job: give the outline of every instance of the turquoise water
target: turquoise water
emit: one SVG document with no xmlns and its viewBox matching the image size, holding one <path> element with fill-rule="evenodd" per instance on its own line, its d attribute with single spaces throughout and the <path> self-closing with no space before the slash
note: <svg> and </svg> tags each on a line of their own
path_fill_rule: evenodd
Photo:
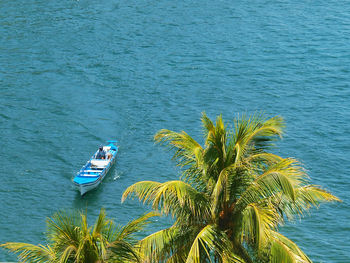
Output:
<svg viewBox="0 0 350 263">
<path fill-rule="evenodd" d="M 161 128 L 186 131 L 201 141 L 200 115 L 203 110 L 212 118 L 221 113 L 226 120 L 232 120 L 237 113 L 264 111 L 268 116 L 281 115 L 288 121 L 286 134 L 277 151 L 283 156 L 293 156 L 303 161 L 314 183 L 324 186 L 344 201 L 340 204 L 325 204 L 301 221 L 285 226 L 282 231 L 301 246 L 314 262 L 350 262 L 350 209 L 349 204 L 350 138 L 350 71 L 350 3 L 346 1 L 266 1 L 142 1 L 82 0 L 78 1 L 0 0 L 0 177 L 0 241 L 44 242 L 45 218 L 60 209 L 85 208 L 92 220 L 104 206 L 108 214 L 122 224 L 144 212 L 145 208 L 136 201 L 120 202 L 122 192 L 128 185 L 141 180 L 155 180 L 164 181 L 174 179 L 178 173 L 170 159 L 171 154 L 153 143 L 152 136 Z M 119 139 L 120 151 L 116 165 L 100 187 L 82 198 L 73 187 L 72 178 L 101 143 L 110 138 Z M 1 249 L 0 261 L 8 261 L 16 259 Z"/>
</svg>

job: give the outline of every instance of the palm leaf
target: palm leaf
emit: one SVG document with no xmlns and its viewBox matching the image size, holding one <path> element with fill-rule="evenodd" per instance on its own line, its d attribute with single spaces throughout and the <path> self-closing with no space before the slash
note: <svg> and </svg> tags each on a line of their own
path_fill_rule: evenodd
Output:
<svg viewBox="0 0 350 263">
<path fill-rule="evenodd" d="M 131 194 L 135 194 L 141 200 L 145 203 L 151 203 L 154 210 L 160 209 L 161 213 L 175 215 L 177 212 L 180 213 L 185 210 L 191 211 L 192 215 L 197 218 L 200 217 L 207 217 L 209 214 L 209 210 L 206 196 L 194 189 L 191 185 L 181 181 L 171 181 L 163 183 L 151 182 L 147 181 L 137 183 L 127 188 L 123 195 L 122 201 Z"/>
<path fill-rule="evenodd" d="M 318 186 L 314 185 L 304 185 L 295 188 L 295 201 L 290 203 L 290 200 L 281 195 L 277 195 L 273 198 L 271 200 L 279 210 L 282 216 L 286 216 L 288 220 L 293 220 L 296 215 L 300 216 L 300 217 L 304 215 L 304 212 L 308 211 L 312 207 L 318 208 L 321 202 L 329 202 L 336 201 L 341 202 L 341 200 L 336 197 Z"/>
<path fill-rule="evenodd" d="M 279 217 L 277 211 L 273 207 L 269 206 L 265 203 L 261 204 L 256 203 L 252 203 L 247 206 L 242 213 L 240 218 L 238 222 L 241 226 L 241 229 L 239 229 L 239 233 L 241 241 L 241 243 L 246 242 L 253 245 L 253 246 L 257 251 L 261 251 L 267 246 L 270 236 L 269 237 L 270 230 L 276 228 Z"/>
<path fill-rule="evenodd" d="M 135 241 L 135 237 L 134 239 L 135 234 L 136 234 L 144 229 L 144 227 L 150 223 L 149 219 L 155 216 L 159 216 L 159 213 L 155 212 L 150 212 L 140 216 L 140 217 L 129 222 L 123 227 L 121 229 L 116 237 L 116 240 L 125 240 L 129 242 L 131 242 Z"/>
<path fill-rule="evenodd" d="M 75 246 L 71 245 L 69 246 L 68 246 L 64 249 L 63 253 L 59 253 L 59 263 L 64 263 L 69 262 L 69 259 L 75 258 L 77 250 L 77 248 Z"/>
<path fill-rule="evenodd" d="M 212 262 L 211 259 L 212 256 L 209 253 L 207 247 L 214 249 L 214 246 L 213 241 L 215 238 L 215 232 L 212 225 L 208 225 L 202 229 L 197 236 L 193 242 L 187 258 L 186 263 L 200 263 L 204 253 L 205 256 L 206 254 L 206 258 Z"/>
<path fill-rule="evenodd" d="M 274 242 L 272 244 L 270 252 L 270 262 L 273 263 L 282 263 L 280 262 L 287 263 L 296 263 L 295 255 L 292 252 L 286 245 L 281 242 L 277 240 L 274 240 Z"/>
<path fill-rule="evenodd" d="M 282 193 L 292 201 L 295 202 L 295 192 L 294 188 L 299 186 L 306 182 L 307 178 L 305 173 L 294 159 L 288 159 L 284 159 L 268 168 L 264 173 L 256 178 L 241 196 L 237 203 L 237 207 L 243 208 L 251 203 L 258 203 L 261 199 L 268 198 L 277 194 Z"/>
<path fill-rule="evenodd" d="M 237 152 L 235 157 L 236 159 L 236 163 L 244 157 L 248 151 L 254 147 L 258 147 L 259 149 L 263 149 L 274 144 L 273 143 L 276 135 L 281 137 L 283 133 L 284 123 L 283 119 L 280 117 L 275 117 L 268 120 L 265 119 L 262 114 L 257 114 L 248 118 L 244 115 L 240 118 L 236 118 L 234 121 L 235 130 L 234 137 L 235 144 L 235 148 Z"/>
<path fill-rule="evenodd" d="M 81 226 L 80 215 L 78 212 L 70 212 L 60 211 L 56 213 L 51 217 L 47 221 L 47 236 L 50 242 L 55 244 L 55 247 L 63 247 L 67 245 L 75 244 L 77 247 L 79 242 L 81 238 L 81 233 L 79 230 Z"/>
<path fill-rule="evenodd" d="M 194 237 L 192 237 L 194 229 L 192 226 L 186 229 L 181 229 L 177 226 L 172 226 L 172 227 L 158 231 L 150 235 L 143 239 L 139 242 L 142 259 L 146 262 L 184 262 L 185 260 L 191 245 L 191 243 Z"/>
<path fill-rule="evenodd" d="M 179 133 L 164 129 L 158 132 L 154 137 L 154 139 L 157 143 L 166 144 L 172 148 L 176 150 L 173 159 L 177 160 L 179 165 L 183 167 L 192 163 L 196 163 L 196 155 L 198 155 L 198 151 L 201 151 L 202 149 L 201 145 L 194 140 L 193 138 L 183 131 Z"/>
<path fill-rule="evenodd" d="M 263 163 L 269 165 L 273 165 L 283 160 L 284 159 L 279 156 L 271 153 L 262 152 L 258 152 L 255 154 L 253 154 L 246 158 L 245 161 L 249 163 Z"/>
<path fill-rule="evenodd" d="M 125 241 L 121 240 L 117 240 L 110 243 L 109 243 L 108 247 L 109 255 L 108 260 L 110 260 L 105 262 L 109 262 L 122 263 L 127 262 L 141 262 L 140 259 L 139 255 L 135 249 L 135 247 L 129 243 Z"/>
<path fill-rule="evenodd" d="M 229 201 L 230 195 L 230 187 L 229 187 L 232 181 L 232 176 L 233 176 L 230 172 L 235 169 L 235 164 L 232 165 L 222 170 L 217 180 L 214 188 L 212 192 L 211 197 L 212 204 L 211 209 L 212 216 L 214 219 L 214 215 L 215 213 L 216 215 L 220 208 L 220 204 L 222 204 Z M 220 200 L 223 201 L 223 202 L 220 202 Z"/>
<path fill-rule="evenodd" d="M 200 263 L 204 258 L 209 261 L 213 263 L 214 254 L 211 252 L 215 251 L 216 252 L 215 256 L 224 259 L 228 260 L 230 262 L 245 262 L 241 258 L 233 253 L 233 249 L 231 243 L 225 234 L 224 234 L 217 229 L 215 225 L 207 225 L 200 231 L 196 237 L 193 242 L 187 258 L 186 263 Z"/>
<path fill-rule="evenodd" d="M 213 123 L 208 117 L 204 111 L 202 114 L 202 119 L 201 117 L 202 122 L 203 130 L 204 135 L 206 144 L 208 147 L 210 139 L 210 138 L 215 131 L 215 127 Z"/>
<path fill-rule="evenodd" d="M 25 243 L 13 242 L 9 242 L 1 245 L 0 246 L 5 248 L 13 252 L 14 253 L 19 254 L 18 257 L 21 262 L 32 262 L 37 263 L 52 262 L 56 262 L 56 258 L 55 254 L 53 250 L 50 246 L 44 247 L 46 246 L 38 245 L 38 246 L 30 244 Z"/>
<path fill-rule="evenodd" d="M 138 197 L 141 202 L 149 204 L 152 201 L 154 197 L 153 196 L 154 194 L 161 185 L 161 183 L 152 181 L 143 181 L 134 184 L 128 187 L 124 192 L 122 196 L 122 202 L 124 202 L 128 196 L 132 196 L 133 195 Z"/>
<path fill-rule="evenodd" d="M 271 251 L 271 262 L 277 263 L 282 262 L 288 262 L 309 263 L 313 263 L 300 248 L 293 242 L 292 241 L 281 234 L 277 232 L 273 231 L 271 231 L 272 242 Z"/>
</svg>

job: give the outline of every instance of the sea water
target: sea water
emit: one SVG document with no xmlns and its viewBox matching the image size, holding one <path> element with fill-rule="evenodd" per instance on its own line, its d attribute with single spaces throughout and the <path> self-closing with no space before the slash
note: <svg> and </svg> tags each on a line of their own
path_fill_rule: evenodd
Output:
<svg viewBox="0 0 350 263">
<path fill-rule="evenodd" d="M 176 179 L 179 171 L 171 160 L 171 152 L 153 143 L 153 136 L 159 129 L 184 130 L 202 143 L 200 116 L 204 110 L 212 119 L 221 113 L 228 123 L 239 113 L 265 112 L 268 118 L 279 114 L 285 118 L 287 125 L 285 137 L 274 151 L 285 157 L 295 157 L 303 162 L 313 182 L 327 189 L 343 200 L 343 203 L 324 204 L 300 221 L 285 226 L 280 230 L 299 245 L 314 262 L 350 262 L 349 160 L 350 156 L 350 76 L 350 2 L 341 0 L 319 1 L 264 0 L 242 1 L 203 1 L 86 0 L 74 1 L 15 0 L 0 2 L 0 212 L 0 242 L 14 241 L 45 244 L 45 219 L 60 209 L 81 209 L 87 211 L 91 225 L 103 206 L 109 215 L 122 225 L 148 210 L 136 200 L 128 200 L 121 205 L 121 196 L 126 187 L 140 180 L 154 180 L 162 182 Z M 98 188 L 82 197 L 73 186 L 72 178 L 98 147 L 108 139 L 118 139 L 120 148 L 116 165 Z M 15 257 L 1 249 L 0 261 L 14 261 Z M 161 219 L 149 227 L 149 232 L 165 223 Z"/>
</svg>

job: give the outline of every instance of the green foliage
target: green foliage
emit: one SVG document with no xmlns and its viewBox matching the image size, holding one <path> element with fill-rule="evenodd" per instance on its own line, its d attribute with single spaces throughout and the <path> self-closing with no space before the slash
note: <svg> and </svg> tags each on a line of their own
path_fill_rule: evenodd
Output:
<svg viewBox="0 0 350 263">
<path fill-rule="evenodd" d="M 135 220 L 131 221 L 125 226 L 116 226 L 112 220 L 106 218 L 105 210 L 101 209 L 99 216 L 93 226 L 88 226 L 86 214 L 74 212 L 73 213 L 59 212 L 55 214 L 47 220 L 47 246 L 12 242 L 6 243 L 1 246 L 17 254 L 20 262 L 43 262 L 68 263 L 79 262 L 83 263 L 108 262 L 139 262 L 139 256 L 135 248 L 136 242 L 135 233 L 141 231 L 145 225 L 149 223 L 148 219 L 157 214 L 153 213 L 148 213 Z"/>
<path fill-rule="evenodd" d="M 182 169 L 183 173 L 179 180 L 162 183 L 149 181 L 137 183 L 127 188 L 123 195 L 123 201 L 129 196 L 136 196 L 141 201 L 152 206 L 153 210 L 165 215 L 172 215 L 175 221 L 172 227 L 157 232 L 140 241 L 140 253 L 143 262 L 195 262 L 311 262 L 309 258 L 289 239 L 278 233 L 278 227 L 288 220 L 300 217 L 312 207 L 317 207 L 323 201 L 341 201 L 318 186 L 310 185 L 310 180 L 299 162 L 292 158 L 284 158 L 268 152 L 278 137 L 282 137 L 285 124 L 281 117 L 266 119 L 263 115 L 243 116 L 233 121 L 233 130 L 228 130 L 220 114 L 214 124 L 204 113 L 202 117 L 204 141 L 203 147 L 185 132 L 176 132 L 168 130 L 161 130 L 155 136 L 155 141 L 170 147 L 174 152 L 173 158 Z"/>
</svg>

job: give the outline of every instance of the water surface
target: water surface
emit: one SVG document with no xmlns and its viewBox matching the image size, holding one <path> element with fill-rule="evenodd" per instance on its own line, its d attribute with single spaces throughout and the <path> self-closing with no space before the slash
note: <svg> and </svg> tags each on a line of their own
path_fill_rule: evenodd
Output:
<svg viewBox="0 0 350 263">
<path fill-rule="evenodd" d="M 205 1 L 133 1 L 92 0 L 68 1 L 0 0 L 0 177 L 0 241 L 44 242 L 45 218 L 60 209 L 85 208 L 91 219 L 97 216 L 101 206 L 105 207 L 109 216 L 123 224 L 147 210 L 135 200 L 120 204 L 121 194 L 130 184 L 142 180 L 173 180 L 178 173 L 170 159 L 171 154 L 153 143 L 152 136 L 161 128 L 186 131 L 201 141 L 200 115 L 203 110 L 212 118 L 221 113 L 226 120 L 232 120 L 238 113 L 263 111 L 269 116 L 282 115 L 287 121 L 286 135 L 276 151 L 284 157 L 295 157 L 303 161 L 314 183 L 324 186 L 344 201 L 340 204 L 326 204 L 301 221 L 285 226 L 282 231 L 303 248 L 314 262 L 350 262 L 349 160 L 350 156 L 350 95 L 349 78 L 350 4 L 346 1 Z M 110 138 L 119 139 L 120 151 L 116 165 L 100 187 L 82 198 L 74 188 L 71 179 L 101 143 Z M 10 261 L 16 258 L 0 250 L 0 261 Z"/>
</svg>

